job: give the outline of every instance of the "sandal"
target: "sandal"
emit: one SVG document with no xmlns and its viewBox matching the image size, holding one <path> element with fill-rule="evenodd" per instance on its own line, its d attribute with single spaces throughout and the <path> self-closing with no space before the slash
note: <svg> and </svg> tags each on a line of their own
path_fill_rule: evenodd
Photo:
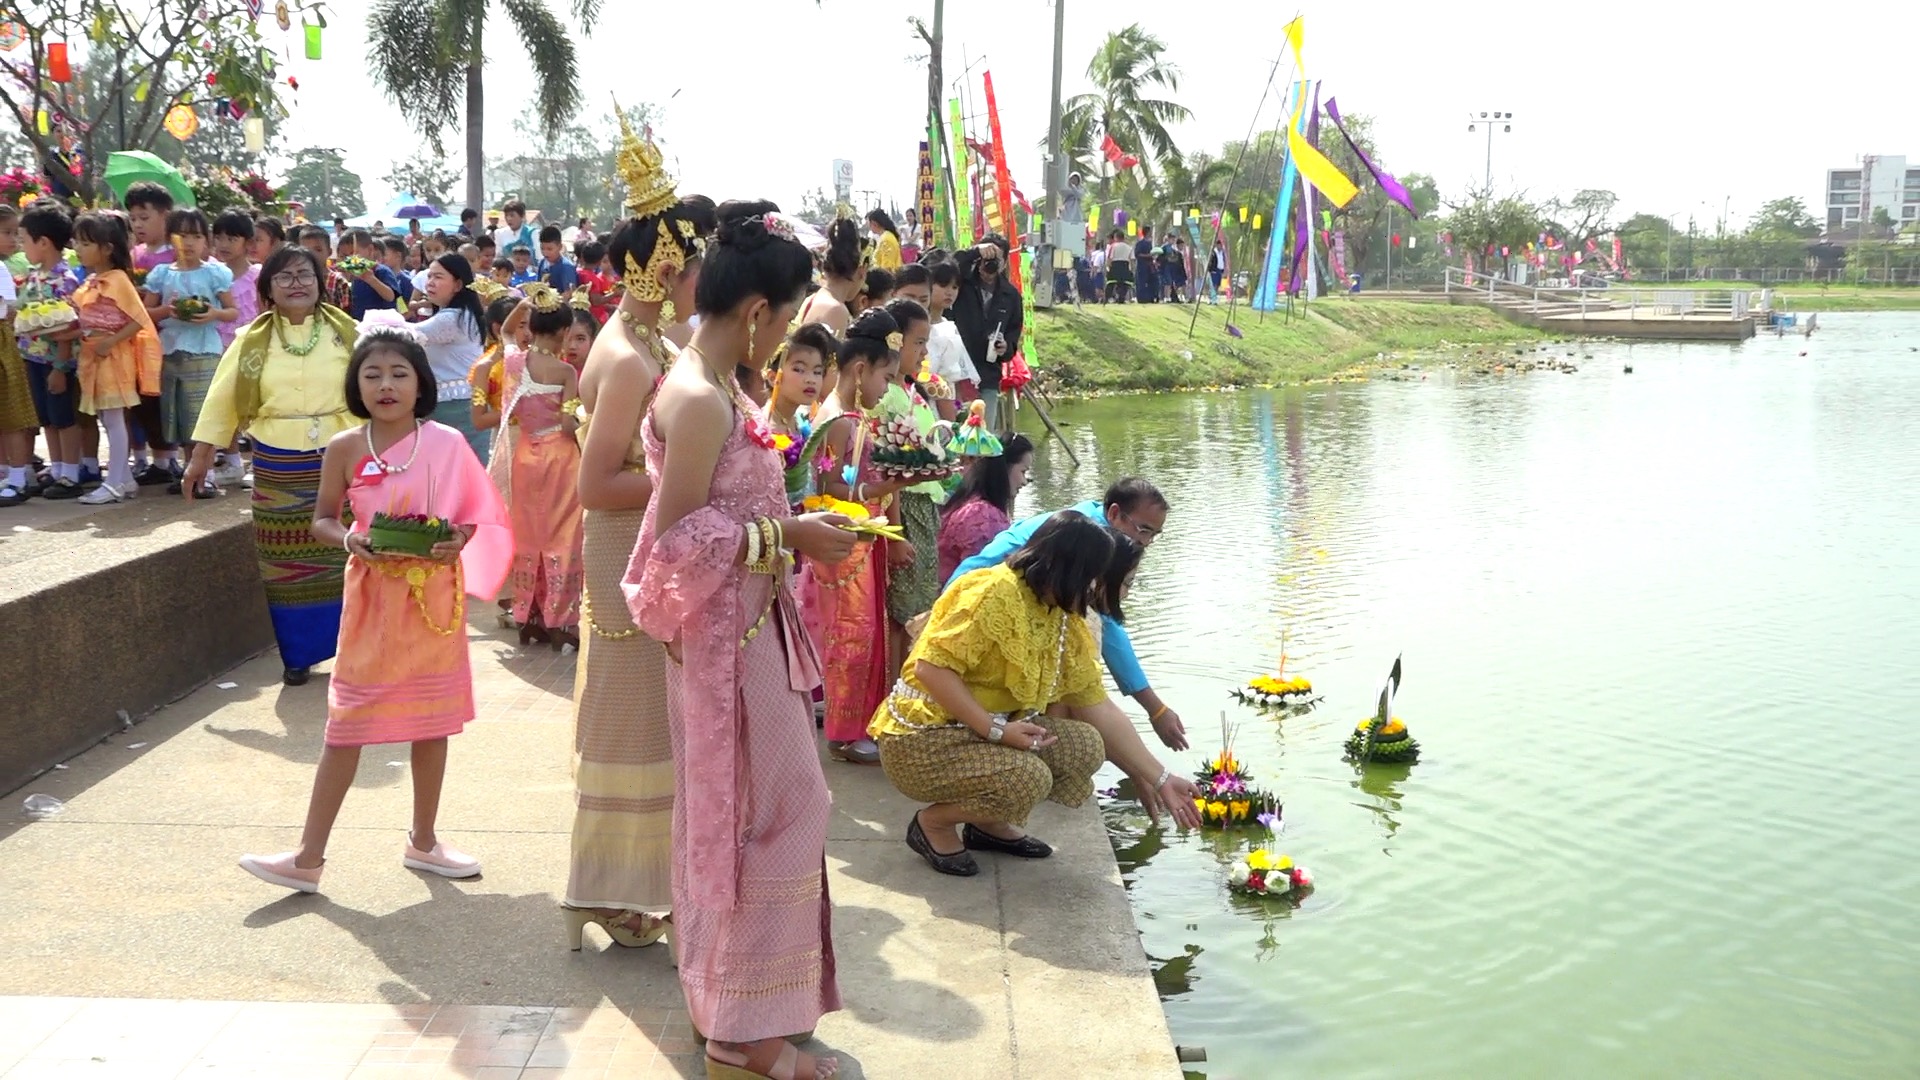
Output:
<svg viewBox="0 0 1920 1080">
<path fill-rule="evenodd" d="M 605 915 L 591 908 L 578 908 L 562 905 L 563 915 L 567 923 L 569 948 L 572 952 L 582 950 L 584 927 L 589 924 L 599 925 L 615 944 L 628 948 L 639 948 L 652 945 L 666 936 L 670 925 L 666 918 L 650 916 L 639 912 L 623 912 L 614 916 Z M 641 921 L 641 929 L 635 930 L 631 921 L 637 915 Z"/>
<path fill-rule="evenodd" d="M 837 1058 L 815 1058 L 796 1049 L 792 1042 L 767 1040 L 743 1046 L 745 1060 L 738 1063 L 724 1061 L 713 1056 L 718 1043 L 709 1043 L 705 1062 L 708 1080 L 815 1080 L 836 1075 L 839 1063 Z"/>
<path fill-rule="evenodd" d="M 925 834 L 919 820 L 919 811 L 911 819 L 906 836 L 906 842 L 910 849 L 921 855 L 938 872 L 953 876 L 971 877 L 978 874 L 979 868 L 972 855 L 964 849 L 956 853 L 944 854 L 936 851 Z"/>
<path fill-rule="evenodd" d="M 829 756 L 836 760 L 859 765 L 880 765 L 880 756 L 877 744 L 870 739 L 840 742 L 829 741 L 828 746 Z"/>
</svg>

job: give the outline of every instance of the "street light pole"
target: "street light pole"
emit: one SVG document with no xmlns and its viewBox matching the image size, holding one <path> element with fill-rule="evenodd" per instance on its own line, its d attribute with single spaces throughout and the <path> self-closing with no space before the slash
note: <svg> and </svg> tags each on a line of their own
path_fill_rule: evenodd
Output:
<svg viewBox="0 0 1920 1080">
<path fill-rule="evenodd" d="M 1475 132 L 1480 125 L 1484 125 L 1486 129 L 1486 157 L 1484 183 L 1489 196 L 1491 195 L 1491 148 L 1496 127 L 1504 133 L 1511 133 L 1513 112 L 1496 111 L 1490 112 L 1479 112 L 1477 121 L 1470 116 L 1469 132 Z"/>
</svg>

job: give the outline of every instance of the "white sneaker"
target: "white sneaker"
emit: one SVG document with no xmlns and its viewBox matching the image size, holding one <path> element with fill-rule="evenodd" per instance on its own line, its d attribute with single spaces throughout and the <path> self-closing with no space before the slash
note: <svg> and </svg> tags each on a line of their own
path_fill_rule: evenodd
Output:
<svg viewBox="0 0 1920 1080">
<path fill-rule="evenodd" d="M 112 484 L 107 482 L 103 482 L 92 491 L 79 497 L 77 501 L 80 505 L 96 506 L 116 503 L 130 497 Z"/>
<path fill-rule="evenodd" d="M 241 483 L 248 473 L 243 462 L 230 458 L 211 470 L 210 477 L 217 485 L 227 486 Z"/>
</svg>

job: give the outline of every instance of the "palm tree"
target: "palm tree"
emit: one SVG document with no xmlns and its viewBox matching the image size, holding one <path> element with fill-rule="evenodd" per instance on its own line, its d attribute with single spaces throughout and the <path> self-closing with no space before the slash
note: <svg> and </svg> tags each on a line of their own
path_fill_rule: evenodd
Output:
<svg viewBox="0 0 1920 1080">
<path fill-rule="evenodd" d="M 1075 160 L 1102 160 L 1098 148 L 1104 136 L 1111 135 L 1124 149 L 1142 157 L 1141 171 L 1148 185 L 1153 182 L 1155 166 L 1163 171 L 1178 160 L 1178 151 L 1166 126 L 1189 119 L 1189 110 L 1170 99 L 1146 96 L 1158 88 L 1173 92 L 1179 90 L 1179 68 L 1164 60 L 1165 44 L 1136 23 L 1109 35 L 1088 65 L 1087 75 L 1097 90 L 1071 98 L 1063 108 L 1063 148 Z M 1101 190 L 1103 201 L 1107 193 L 1107 180 L 1103 176 Z"/>
<path fill-rule="evenodd" d="M 1227 187 L 1234 174 L 1233 162 L 1216 159 L 1202 151 L 1169 161 L 1163 171 L 1161 181 L 1149 205 L 1150 213 L 1160 218 L 1184 216 L 1189 208 L 1198 208 L 1203 215 L 1216 210 L 1227 201 Z"/>
<path fill-rule="evenodd" d="M 485 201 L 483 131 L 484 127 L 483 36 L 492 5 L 488 0 L 378 0 L 371 10 L 368 26 L 373 76 L 409 120 L 437 146 L 464 103 L 467 206 L 479 209 Z M 575 115 L 580 105 L 575 46 L 564 23 L 540 0 L 499 0 L 525 51 L 516 54 L 532 63 L 537 85 L 536 113 L 547 130 L 557 130 Z M 601 0 L 571 0 L 572 13 L 584 32 L 591 32 Z"/>
</svg>

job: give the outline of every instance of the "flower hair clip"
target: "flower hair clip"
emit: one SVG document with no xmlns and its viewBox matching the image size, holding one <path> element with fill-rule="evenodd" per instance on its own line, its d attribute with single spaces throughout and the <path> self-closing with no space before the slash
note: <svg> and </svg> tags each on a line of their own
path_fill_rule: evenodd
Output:
<svg viewBox="0 0 1920 1080">
<path fill-rule="evenodd" d="M 898 331 L 888 333 L 886 340 L 887 345 L 891 350 L 898 351 L 903 347 L 904 341 L 904 335 Z"/>
<path fill-rule="evenodd" d="M 763 224 L 769 234 L 777 238 L 789 241 L 796 241 L 796 234 L 792 221 L 783 215 L 775 212 L 769 212 L 760 216 L 758 220 Z"/>
</svg>

